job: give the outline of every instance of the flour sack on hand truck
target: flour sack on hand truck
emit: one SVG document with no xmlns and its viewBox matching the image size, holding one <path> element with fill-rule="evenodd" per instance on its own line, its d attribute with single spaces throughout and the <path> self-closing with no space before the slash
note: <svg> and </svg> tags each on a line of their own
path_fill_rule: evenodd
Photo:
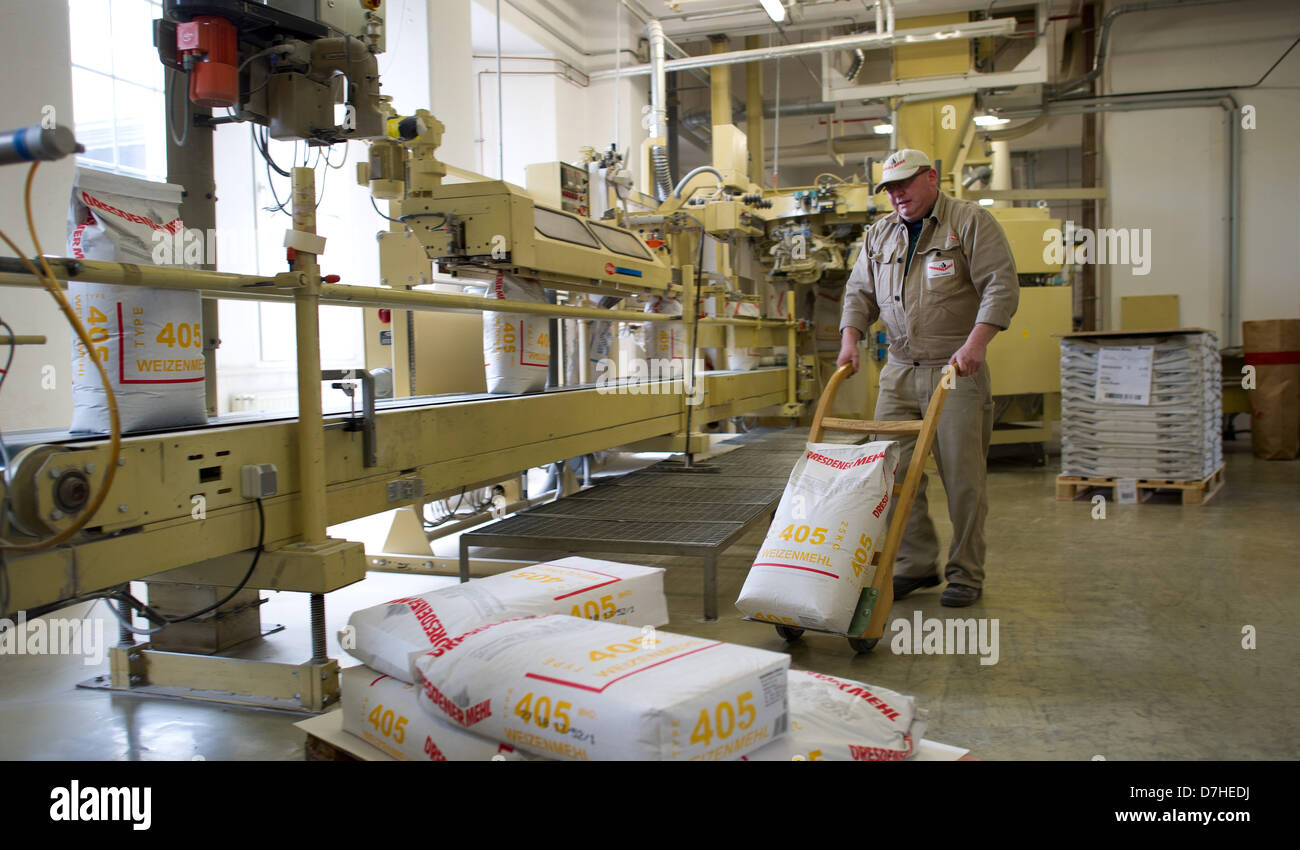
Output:
<svg viewBox="0 0 1300 850">
<path fill-rule="evenodd" d="M 872 580 L 871 558 L 884 541 L 890 500 L 899 457 L 897 441 L 880 441 L 859 445 L 808 443 L 804 455 L 796 462 L 770 528 L 735 605 L 751 619 L 842 634 L 848 631 L 862 587 Z"/>
</svg>

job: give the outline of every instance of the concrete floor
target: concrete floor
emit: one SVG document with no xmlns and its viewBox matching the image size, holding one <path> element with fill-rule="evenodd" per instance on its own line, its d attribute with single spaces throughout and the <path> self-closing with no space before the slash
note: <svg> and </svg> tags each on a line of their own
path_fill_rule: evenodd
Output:
<svg viewBox="0 0 1300 850">
<path fill-rule="evenodd" d="M 811 634 L 788 646 L 768 626 L 742 621 L 731 606 L 765 530 L 755 531 L 720 558 L 721 620 L 701 623 L 700 570 L 689 560 L 649 556 L 630 560 L 670 567 L 666 579 L 672 630 L 790 653 L 794 666 L 857 679 L 912 695 L 930 711 L 929 739 L 966 747 L 982 759 L 1120 760 L 1300 759 L 1300 683 L 1300 628 L 1293 617 L 1300 594 L 1300 462 L 1258 461 L 1244 438 L 1225 444 L 1228 485 L 1204 508 L 1173 504 L 1107 505 L 1107 519 L 1093 520 L 1091 503 L 1054 501 L 1055 457 L 1042 469 L 1011 459 L 991 463 L 988 576 L 984 598 L 968 609 L 942 609 L 937 587 L 896 603 L 890 621 L 922 616 L 996 618 L 999 622 L 999 663 L 981 666 L 978 655 L 904 655 L 891 652 L 890 630 L 873 653 L 856 657 L 842 638 Z M 107 669 L 84 665 L 79 657 L 0 656 L 0 759 L 301 759 L 303 738 L 293 715 L 76 690 L 75 683 Z M 286 631 L 245 647 L 240 655 L 300 662 L 308 655 L 306 596 L 268 593 L 262 621 L 286 624 Z M 331 633 L 352 610 L 445 583 L 447 579 L 373 573 L 371 579 L 328 596 Z M 90 616 L 106 619 L 105 638 L 114 640 L 116 626 L 101 604 Z M 1242 629 L 1253 625 L 1257 649 L 1243 649 Z M 937 477 L 931 478 L 931 505 L 943 505 Z M 935 516 L 943 539 L 950 530 L 945 516 Z M 349 663 L 331 636 L 331 653 Z M 79 617 L 87 605 L 60 614 Z"/>
</svg>

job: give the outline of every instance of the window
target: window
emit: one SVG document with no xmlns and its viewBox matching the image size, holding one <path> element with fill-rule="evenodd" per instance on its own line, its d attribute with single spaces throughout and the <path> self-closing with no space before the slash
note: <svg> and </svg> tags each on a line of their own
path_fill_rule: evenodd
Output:
<svg viewBox="0 0 1300 850">
<path fill-rule="evenodd" d="M 598 242 L 579 219 L 566 213 L 559 212 L 539 206 L 534 206 L 534 223 L 536 231 L 549 238 L 569 242 L 593 248 L 599 248 Z"/>
<path fill-rule="evenodd" d="M 165 180 L 167 172 L 164 115 L 164 68 L 153 45 L 153 20 L 163 15 L 158 0 L 69 0 L 72 70 L 76 135 L 87 151 L 76 158 L 80 165 L 147 179 Z"/>
</svg>

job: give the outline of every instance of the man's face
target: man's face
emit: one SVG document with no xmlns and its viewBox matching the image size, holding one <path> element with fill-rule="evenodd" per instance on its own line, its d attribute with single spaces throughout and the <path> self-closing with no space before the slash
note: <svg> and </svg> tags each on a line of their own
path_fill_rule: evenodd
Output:
<svg viewBox="0 0 1300 850">
<path fill-rule="evenodd" d="M 885 188 L 891 203 L 904 219 L 916 221 L 927 212 L 937 199 L 937 173 L 931 168 L 926 168 L 909 178 L 888 184 Z"/>
</svg>

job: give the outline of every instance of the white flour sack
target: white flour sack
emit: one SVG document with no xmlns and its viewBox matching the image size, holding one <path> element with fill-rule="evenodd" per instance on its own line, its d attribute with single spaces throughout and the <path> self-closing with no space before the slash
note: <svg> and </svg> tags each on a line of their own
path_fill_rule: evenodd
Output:
<svg viewBox="0 0 1300 850">
<path fill-rule="evenodd" d="M 746 371 L 758 368 L 763 350 L 755 347 L 738 345 L 738 333 L 745 334 L 748 330 L 729 325 L 726 330 L 727 347 L 726 348 L 728 369 Z M 750 302 L 738 302 L 727 305 L 726 314 L 732 317 L 759 318 L 761 311 L 758 305 Z"/>
<path fill-rule="evenodd" d="M 206 424 L 201 298 L 198 293 L 74 281 L 69 284 L 68 296 L 94 347 L 89 353 L 74 334 L 72 355 L 74 412 L 70 430 L 79 433 L 106 433 L 111 430 L 107 397 L 91 355 L 102 362 L 114 390 L 123 432 Z M 72 258 L 151 265 L 155 256 L 170 258 L 184 231 L 179 215 L 182 187 L 80 169 L 76 173 L 69 215 L 67 253 Z"/>
<path fill-rule="evenodd" d="M 372 668 L 406 682 L 412 681 L 410 655 L 444 644 L 449 639 L 481 625 L 513 617 L 556 613 L 635 626 L 661 626 L 669 621 L 663 589 L 663 569 L 570 556 L 554 562 L 539 564 L 363 609 L 352 614 L 347 629 L 339 633 L 340 643 L 351 655 Z"/>
<path fill-rule="evenodd" d="M 497 623 L 470 632 L 413 659 L 421 706 L 432 715 L 523 750 L 562 760 L 729 760 L 745 755 L 785 733 L 788 721 L 786 691 L 787 655 L 709 640 L 564 616 L 552 615 Z"/>
<path fill-rule="evenodd" d="M 871 556 L 883 544 L 890 497 L 900 454 L 897 441 L 881 441 L 858 445 L 809 443 L 792 472 L 773 521 L 735 605 L 748 618 L 839 633 L 847 632 L 862 588 L 872 578 Z"/>
<path fill-rule="evenodd" d="M 814 334 L 817 351 L 838 351 L 841 346 L 841 334 L 839 328 L 842 315 L 842 301 L 844 289 L 817 286 L 813 289 L 815 294 L 814 317 Z"/>
<path fill-rule="evenodd" d="M 344 730 L 397 759 L 408 761 L 479 761 L 500 760 L 517 761 L 525 759 L 514 748 L 479 736 L 434 718 L 420 708 L 415 687 L 361 665 L 342 670 L 340 679 Z"/>
<path fill-rule="evenodd" d="M 483 311 L 483 338 L 487 391 L 496 394 L 514 394 L 545 390 L 550 360 L 549 319 L 543 316 Z M 545 290 L 535 281 L 498 273 L 494 283 L 488 287 L 486 297 L 501 300 L 546 303 Z"/>
<path fill-rule="evenodd" d="M 688 342 L 684 326 L 681 322 L 657 322 L 647 322 L 647 358 L 653 360 L 664 360 L 685 361 L 688 356 Z M 683 307 L 678 299 L 659 296 L 653 296 L 646 306 L 643 312 L 677 316 L 683 316 Z M 674 364 L 674 369 L 684 369 L 683 364 Z"/>
<path fill-rule="evenodd" d="M 787 678 L 792 727 L 790 733 L 744 758 L 753 761 L 896 761 L 910 758 L 917 752 L 926 727 L 928 712 L 915 706 L 914 699 L 883 688 L 808 671 L 790 670 Z"/>
</svg>

